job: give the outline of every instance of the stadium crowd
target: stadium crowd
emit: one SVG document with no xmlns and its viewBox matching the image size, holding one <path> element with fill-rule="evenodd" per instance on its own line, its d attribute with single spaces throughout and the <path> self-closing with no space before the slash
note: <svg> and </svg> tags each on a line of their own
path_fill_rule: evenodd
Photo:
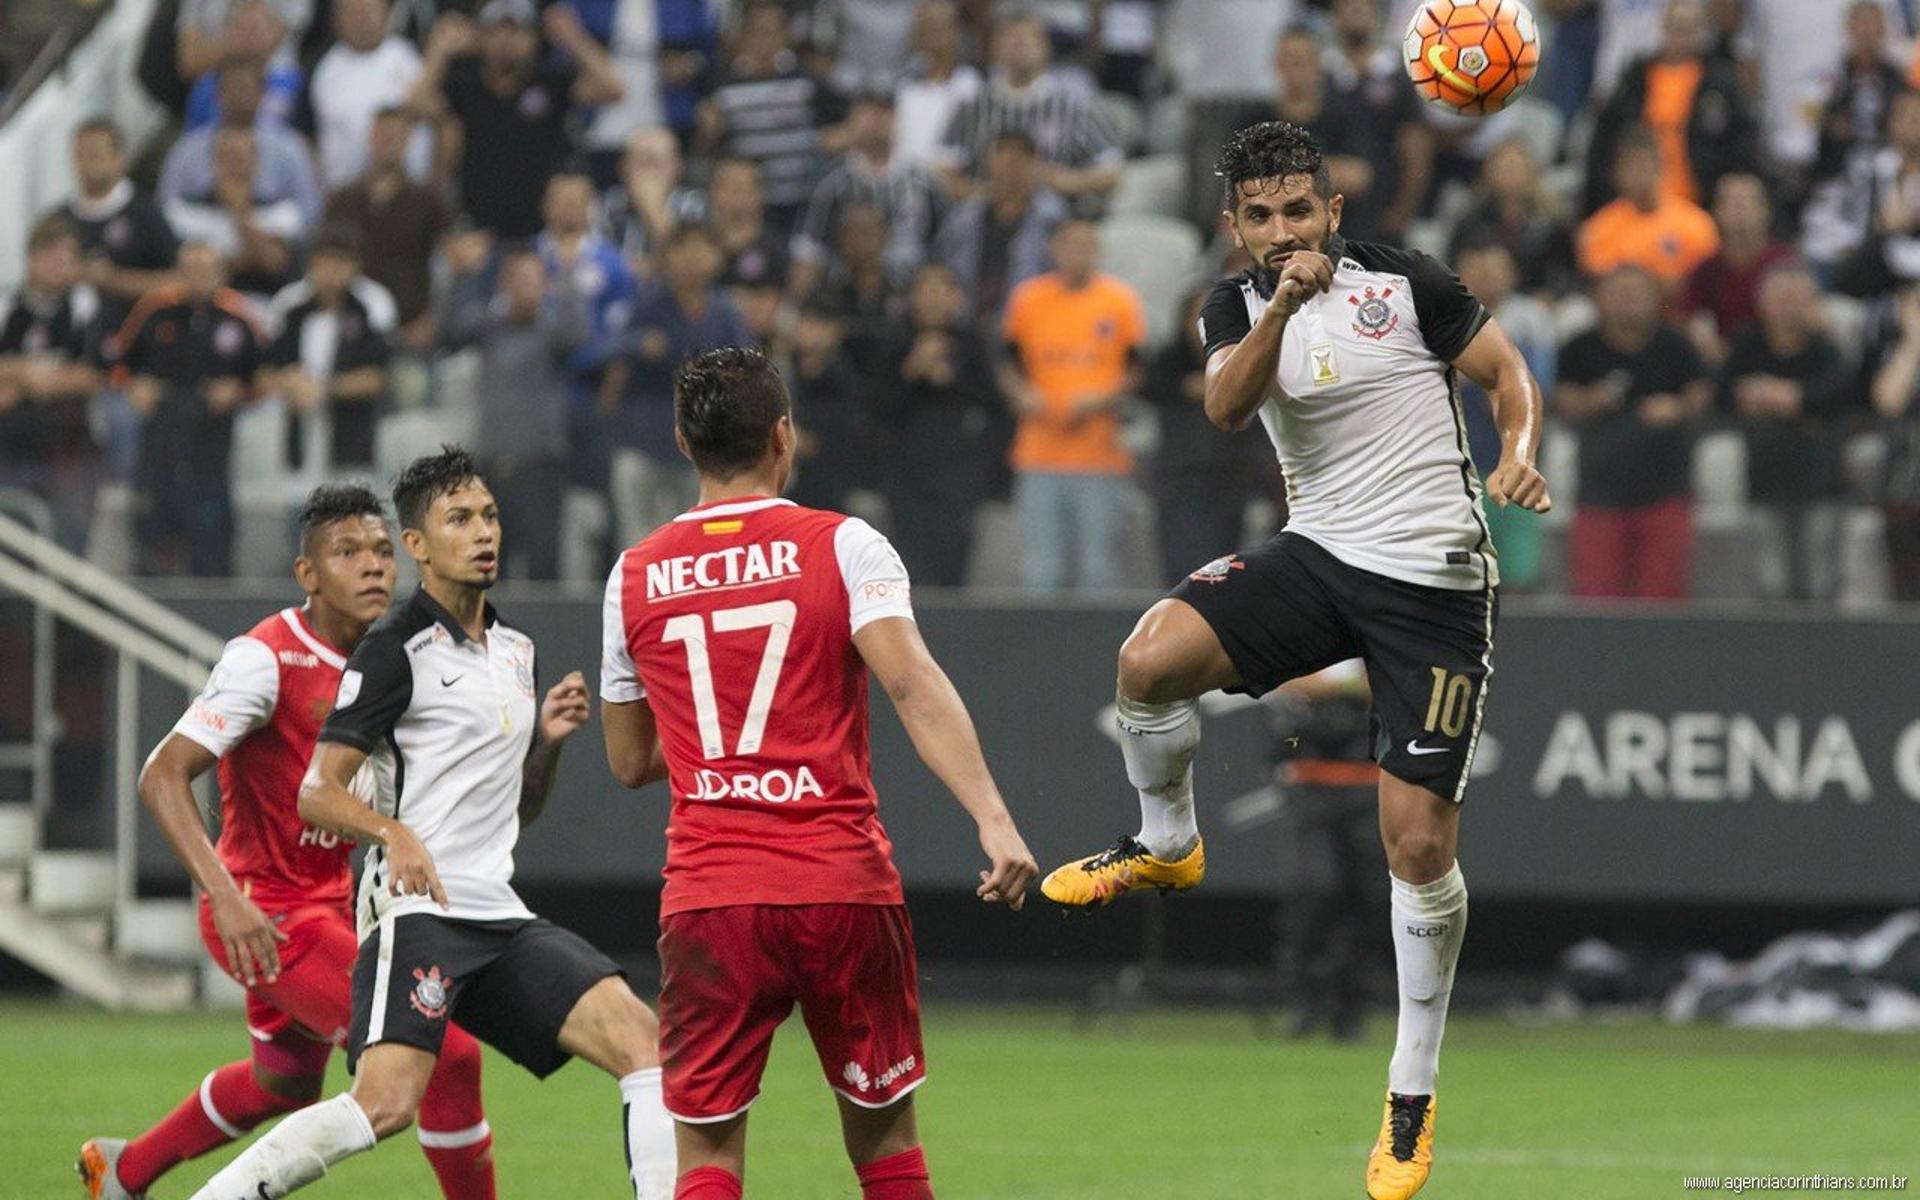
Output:
<svg viewBox="0 0 1920 1200">
<path fill-rule="evenodd" d="M 1159 586 L 1274 525 L 1286 494 L 1263 436 L 1216 432 L 1201 415 L 1197 303 L 1208 282 L 1242 266 L 1220 229 L 1211 154 L 1235 127 L 1277 117 L 1309 127 L 1324 145 L 1350 238 L 1408 243 L 1442 257 L 1497 314 L 1547 390 L 1547 465 L 1560 513 L 1489 512 L 1508 588 L 1650 599 L 1694 595 L 1920 599 L 1920 78 L 1913 0 L 1535 0 L 1548 52 L 1531 94 L 1507 113 L 1474 122 L 1423 106 L 1405 81 L 1398 40 L 1412 0 L 192 0 L 163 0 L 139 67 L 142 85 L 178 119 L 170 141 L 132 147 L 108 120 L 78 116 L 72 200 L 32 225 L 24 282 L 0 301 L 0 485 L 40 496 L 63 542 L 82 549 L 118 507 L 140 573 L 229 575 L 251 521 L 280 555 L 292 499 L 323 478 L 376 476 L 441 439 L 470 445 L 503 502 L 510 578 L 602 579 L 611 553 L 691 502 L 695 479 L 672 442 L 670 379 L 678 361 L 718 344 L 759 343 L 777 355 L 795 395 L 803 452 L 795 499 L 864 513 L 891 531 L 921 583 L 1015 582 L 1033 589 Z M 1463 395 L 1471 452 L 1484 471 L 1499 452 L 1484 396 Z M 43 0 L 21 0 L 6 19 L 29 25 Z"/>
</svg>

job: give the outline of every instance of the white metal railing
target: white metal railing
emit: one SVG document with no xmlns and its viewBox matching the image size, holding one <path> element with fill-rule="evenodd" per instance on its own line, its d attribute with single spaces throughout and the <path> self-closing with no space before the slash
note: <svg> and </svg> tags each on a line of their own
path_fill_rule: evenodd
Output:
<svg viewBox="0 0 1920 1200">
<path fill-rule="evenodd" d="M 141 667 L 193 691 L 198 691 L 225 646 L 220 638 L 10 517 L 0 513 L 0 588 L 16 593 L 35 608 L 36 660 L 52 651 L 50 631 L 55 618 L 90 635 L 114 652 L 112 793 L 114 798 L 115 854 L 118 905 L 130 903 L 137 893 L 138 800 L 135 785 L 140 760 L 139 697 Z M 43 698 L 37 688 L 33 728 L 37 762 L 50 764 L 52 742 L 59 734 L 49 685 Z M 35 808 L 43 818 L 50 798 L 50 772 L 35 772 Z"/>
<path fill-rule="evenodd" d="M 37 217 L 69 198 L 74 187 L 69 146 L 73 127 L 91 116 L 110 116 L 126 134 L 129 156 L 165 123 L 165 113 L 145 93 L 134 76 L 140 49 L 155 7 L 155 0 L 116 0 L 112 9 L 0 128 L 0 289 L 13 287 L 22 278 L 28 229 Z"/>
<path fill-rule="evenodd" d="M 37 817 L 44 816 L 52 804 L 53 745 L 58 727 L 42 724 L 52 719 L 54 710 L 54 621 L 51 609 L 37 605 L 33 617 L 30 712 L 30 725 L 25 743 L 0 745 L 0 769 L 21 770 L 28 775 L 30 804 Z M 44 537 L 52 537 L 56 521 L 51 507 L 36 495 L 13 488 L 0 488 L 0 513 L 13 512 L 31 521 L 35 531 Z"/>
</svg>

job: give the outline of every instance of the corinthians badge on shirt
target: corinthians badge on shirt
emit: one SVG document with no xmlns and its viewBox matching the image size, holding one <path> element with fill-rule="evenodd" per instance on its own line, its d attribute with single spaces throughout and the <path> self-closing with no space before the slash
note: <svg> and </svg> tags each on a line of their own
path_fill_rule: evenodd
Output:
<svg viewBox="0 0 1920 1200">
<path fill-rule="evenodd" d="M 1331 344 L 1323 343 L 1309 347 L 1310 372 L 1312 383 L 1317 386 L 1331 383 L 1337 381 L 1339 377 Z"/>
</svg>

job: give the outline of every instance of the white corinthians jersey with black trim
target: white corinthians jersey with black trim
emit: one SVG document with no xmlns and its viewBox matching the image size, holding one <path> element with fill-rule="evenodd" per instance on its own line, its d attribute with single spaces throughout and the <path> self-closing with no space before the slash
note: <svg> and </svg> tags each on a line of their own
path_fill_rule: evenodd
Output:
<svg viewBox="0 0 1920 1200">
<path fill-rule="evenodd" d="M 1498 583 L 1497 562 L 1481 509 L 1481 488 L 1469 456 L 1464 419 L 1451 365 L 1491 316 L 1447 268 L 1423 253 L 1333 237 L 1326 250 L 1336 265 L 1331 290 L 1309 299 L 1285 326 L 1276 374 L 1259 412 L 1285 473 L 1289 505 L 1288 529 L 1311 539 L 1349 565 L 1399 580 L 1441 588 L 1478 590 Z M 1271 299 L 1275 273 L 1255 267 L 1213 286 L 1202 311 L 1199 328 L 1207 357 L 1244 339 Z"/>
<path fill-rule="evenodd" d="M 362 929 L 382 916 L 424 912 L 467 920 L 531 919 L 532 915 L 512 887 L 523 768 L 534 737 L 539 708 L 535 647 L 530 636 L 507 625 L 489 603 L 484 609 L 485 639 L 477 642 L 422 588 L 376 621 L 348 659 L 332 711 L 318 735 L 321 742 L 338 742 L 366 752 L 386 782 L 376 806 L 414 832 L 429 850 L 450 904 L 445 911 L 427 895 L 390 896 L 391 879 L 383 847 L 370 850 L 362 874 L 360 914 Z"/>
</svg>

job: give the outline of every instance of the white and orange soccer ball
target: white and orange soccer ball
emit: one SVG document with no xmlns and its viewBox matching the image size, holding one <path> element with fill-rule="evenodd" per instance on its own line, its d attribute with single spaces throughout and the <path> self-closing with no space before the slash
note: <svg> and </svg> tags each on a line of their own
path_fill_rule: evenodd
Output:
<svg viewBox="0 0 1920 1200">
<path fill-rule="evenodd" d="M 1541 52 L 1537 23 L 1531 11 L 1519 0 L 1428 0 L 1413 14 L 1404 39 L 1405 66 L 1417 92 L 1428 102 L 1457 113 L 1476 117 L 1500 111 L 1524 93 L 1536 73 Z"/>
</svg>

